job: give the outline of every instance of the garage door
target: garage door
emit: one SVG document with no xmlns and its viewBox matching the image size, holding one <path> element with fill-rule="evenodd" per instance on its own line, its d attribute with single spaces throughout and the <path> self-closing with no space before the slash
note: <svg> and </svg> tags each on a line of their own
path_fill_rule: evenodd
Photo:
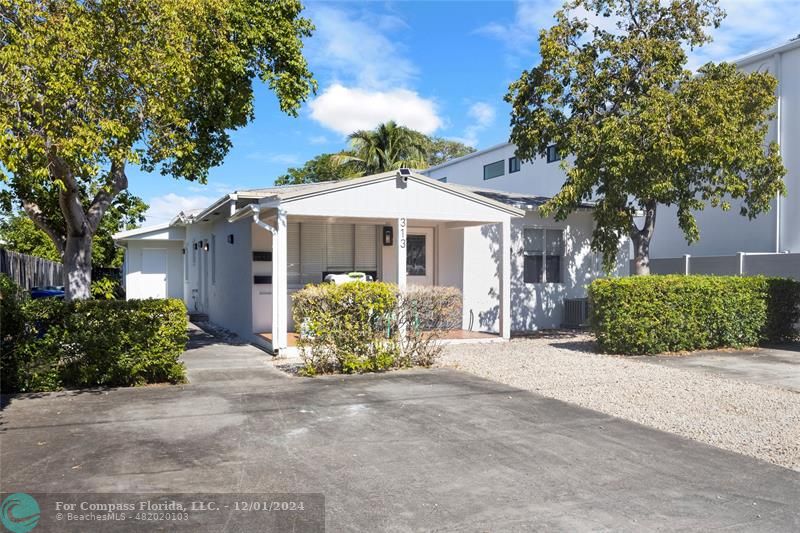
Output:
<svg viewBox="0 0 800 533">
<path fill-rule="evenodd" d="M 166 249 L 142 249 L 142 266 L 141 271 L 140 294 L 140 298 L 166 298 L 167 292 L 167 253 Z"/>
</svg>

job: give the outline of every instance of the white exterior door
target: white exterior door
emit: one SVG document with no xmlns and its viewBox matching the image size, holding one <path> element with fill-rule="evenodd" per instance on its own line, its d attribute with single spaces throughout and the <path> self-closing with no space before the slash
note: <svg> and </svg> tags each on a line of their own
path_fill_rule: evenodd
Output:
<svg viewBox="0 0 800 533">
<path fill-rule="evenodd" d="M 142 254 L 140 293 L 142 298 L 166 298 L 167 292 L 167 253 L 166 249 L 158 249 L 144 248 Z"/>
<path fill-rule="evenodd" d="M 406 241 L 406 259 L 407 283 L 411 285 L 417 285 L 432 286 L 434 282 L 435 263 L 434 256 L 434 232 L 433 228 L 409 228 Z"/>
</svg>

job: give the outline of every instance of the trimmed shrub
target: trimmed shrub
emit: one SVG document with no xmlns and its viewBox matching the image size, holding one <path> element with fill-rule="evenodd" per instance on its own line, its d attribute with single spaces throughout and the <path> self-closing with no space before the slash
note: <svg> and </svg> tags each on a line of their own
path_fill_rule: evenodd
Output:
<svg viewBox="0 0 800 533">
<path fill-rule="evenodd" d="M 136 300 L 132 301 L 90 300 L 68 302 L 52 299 L 22 301 L 17 310 L 25 327 L 4 339 L 3 351 L 0 357 L 2 369 L 2 387 L 4 392 L 29 392 L 100 386 L 128 386 L 164 382 L 178 383 L 185 380 L 185 369 L 178 359 L 185 348 L 188 325 L 185 306 L 181 300 Z"/>
<path fill-rule="evenodd" d="M 652 276 L 597 279 L 588 287 L 592 311 L 591 323 L 599 346 L 605 352 L 623 354 L 648 354 L 728 347 L 754 346 L 766 342 L 785 342 L 798 338 L 797 324 L 800 317 L 800 282 L 780 278 L 724 276 Z"/>
<path fill-rule="evenodd" d="M 441 351 L 440 339 L 444 330 L 461 326 L 461 293 L 456 289 L 443 287 L 411 288 L 401 294 L 394 285 L 380 282 L 351 282 L 340 285 L 328 284 L 310 285 L 293 295 L 293 315 L 296 329 L 300 334 L 299 346 L 304 364 L 304 373 L 308 375 L 333 372 L 354 373 L 379 371 L 416 365 L 430 366 Z M 398 333 L 403 330 L 407 333 L 402 336 Z"/>
<path fill-rule="evenodd" d="M 319 373 L 338 372 L 350 373 L 385 370 L 394 366 L 399 351 L 393 335 L 387 333 L 391 314 L 395 308 L 397 300 L 395 288 L 389 284 L 373 282 L 351 282 L 339 285 L 332 284 L 310 285 L 292 295 L 292 310 L 296 328 L 300 333 L 299 345 L 305 366 L 305 373 L 311 375 Z"/>
</svg>

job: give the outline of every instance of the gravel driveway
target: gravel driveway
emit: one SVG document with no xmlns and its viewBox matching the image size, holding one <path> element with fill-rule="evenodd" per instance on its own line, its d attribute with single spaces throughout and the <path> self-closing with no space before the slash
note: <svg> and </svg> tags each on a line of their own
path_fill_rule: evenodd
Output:
<svg viewBox="0 0 800 533">
<path fill-rule="evenodd" d="M 507 343 L 448 346 L 438 365 L 459 369 L 476 375 L 676 434 L 728 450 L 752 456 L 779 465 L 800 471 L 800 394 L 775 387 L 745 382 L 690 370 L 667 367 L 621 357 L 594 353 L 592 337 L 585 335 L 564 335 L 545 338 L 519 339 Z"/>
</svg>

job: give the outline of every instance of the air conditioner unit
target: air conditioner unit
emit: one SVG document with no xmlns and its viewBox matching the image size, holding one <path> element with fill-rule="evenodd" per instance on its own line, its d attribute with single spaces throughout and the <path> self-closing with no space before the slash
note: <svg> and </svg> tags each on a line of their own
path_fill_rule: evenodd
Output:
<svg viewBox="0 0 800 533">
<path fill-rule="evenodd" d="M 588 298 L 579 298 L 575 299 L 564 299 L 564 314 L 562 324 L 563 327 L 576 328 L 588 327 L 589 323 L 589 302 Z"/>
</svg>

